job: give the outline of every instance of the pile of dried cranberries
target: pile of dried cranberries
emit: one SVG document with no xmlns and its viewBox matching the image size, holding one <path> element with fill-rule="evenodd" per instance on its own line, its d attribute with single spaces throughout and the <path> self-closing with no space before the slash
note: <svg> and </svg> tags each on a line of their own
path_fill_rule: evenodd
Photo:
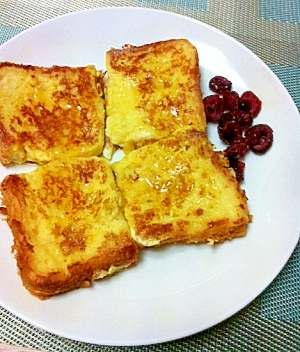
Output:
<svg viewBox="0 0 300 352">
<path fill-rule="evenodd" d="M 273 140 L 273 131 L 271 127 L 265 124 L 261 124 L 253 125 L 254 118 L 260 113 L 262 103 L 259 98 L 251 91 L 246 91 L 240 97 L 237 92 L 232 90 L 232 84 L 227 78 L 220 76 L 215 76 L 209 82 L 209 88 L 214 94 L 207 96 L 203 99 L 206 116 L 208 122 L 217 123 L 219 138 L 229 146 L 223 151 L 228 159 L 231 167 L 235 170 L 237 180 L 241 183 L 244 179 L 244 174 L 245 164 L 242 160 L 247 152 L 250 150 L 257 154 L 263 154 L 271 147 Z"/>
</svg>

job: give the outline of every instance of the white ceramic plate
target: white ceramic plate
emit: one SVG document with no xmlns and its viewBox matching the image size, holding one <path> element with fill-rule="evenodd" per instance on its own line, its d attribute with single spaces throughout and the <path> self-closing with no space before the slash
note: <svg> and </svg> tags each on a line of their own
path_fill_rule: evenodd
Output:
<svg viewBox="0 0 300 352">
<path fill-rule="evenodd" d="M 242 45 L 218 30 L 192 19 L 161 11 L 138 8 L 105 8 L 70 14 L 38 25 L 18 35 L 0 48 L 0 61 L 8 60 L 18 63 L 41 65 L 81 65 L 94 64 L 100 69 L 104 68 L 104 52 L 111 47 L 121 47 L 125 42 L 137 45 L 172 38 L 188 38 L 199 50 L 201 70 L 203 75 L 201 85 L 206 95 L 209 78 L 216 74 L 225 76 L 232 80 L 235 90 L 242 92 L 249 89 L 255 92 L 263 102 L 263 109 L 256 121 L 269 124 L 274 130 L 274 144 L 267 154 L 260 157 L 249 154 L 246 159 L 246 172 L 244 185 L 249 199 L 249 206 L 254 218 L 246 237 L 212 247 L 205 245 L 179 245 L 147 250 L 142 253 L 139 266 L 96 283 L 89 289 L 82 289 L 44 301 L 34 298 L 24 289 L 16 272 L 16 266 L 10 251 L 12 237 L 9 229 L 4 221 L 0 222 L 1 241 L 0 274 L 0 304 L 26 321 L 50 332 L 69 338 L 86 342 L 111 345 L 139 345 L 168 341 L 199 332 L 220 322 L 242 309 L 264 290 L 280 271 L 290 256 L 298 241 L 300 224 L 300 184 L 299 180 L 300 160 L 300 121 L 298 112 L 291 98 L 281 83 L 262 61 Z M 29 166 L 0 168 L 1 179 L 8 173 L 29 170 Z M 211 139 L 217 144 L 216 133 L 210 129 Z"/>
</svg>

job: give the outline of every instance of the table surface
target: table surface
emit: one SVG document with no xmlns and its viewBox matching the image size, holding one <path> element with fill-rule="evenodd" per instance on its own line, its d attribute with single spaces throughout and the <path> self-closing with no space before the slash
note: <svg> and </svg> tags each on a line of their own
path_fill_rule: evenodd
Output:
<svg viewBox="0 0 300 352">
<path fill-rule="evenodd" d="M 275 73 L 286 87 L 298 108 L 300 108 L 300 0 L 135 0 L 116 1 L 104 0 L 86 0 L 62 1 L 0 0 L 0 44 L 22 31 L 45 20 L 70 12 L 93 8 L 109 6 L 132 6 L 162 9 L 191 17 L 220 29 L 245 45 L 262 59 Z M 244 309 L 225 321 L 205 331 L 183 339 L 156 345 L 136 347 L 120 347 L 98 346 L 70 340 L 48 333 L 30 325 L 0 306 L 0 351 L 138 351 L 275 351 L 300 351 L 300 247 L 299 243 L 283 270 L 265 291 Z"/>
</svg>

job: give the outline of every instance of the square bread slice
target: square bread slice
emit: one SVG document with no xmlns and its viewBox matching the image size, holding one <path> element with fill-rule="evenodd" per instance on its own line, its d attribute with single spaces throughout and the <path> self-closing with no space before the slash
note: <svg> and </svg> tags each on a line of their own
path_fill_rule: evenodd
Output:
<svg viewBox="0 0 300 352">
<path fill-rule="evenodd" d="M 192 129 L 206 132 L 206 122 L 200 86 L 200 73 L 197 50 L 187 39 L 172 39 L 139 46 L 127 45 L 120 49 L 111 49 L 106 54 L 107 82 L 105 90 L 107 119 L 106 126 L 106 134 L 112 144 L 120 146 L 126 152 L 146 144 L 160 139 L 182 130 Z"/>
<path fill-rule="evenodd" d="M 7 221 L 11 229 L 14 239 L 13 249 L 21 278 L 26 289 L 39 298 L 44 299 L 60 293 L 83 287 L 89 287 L 92 281 L 99 279 L 136 264 L 138 253 L 137 245 L 131 237 L 128 225 L 124 218 L 121 201 L 122 197 L 116 186 L 114 176 L 110 166 L 104 158 L 94 157 L 85 158 L 79 157 L 64 161 L 53 161 L 28 173 L 7 176 L 0 185 L 4 204 L 7 209 Z"/>
<path fill-rule="evenodd" d="M 96 70 L 94 66 L 80 67 L 66 67 L 54 66 L 49 68 L 3 62 L 0 66 L 0 160 L 3 165 L 14 163 L 22 164 L 28 161 L 42 164 L 54 159 L 82 156 L 91 156 L 100 155 L 103 149 L 104 141 L 104 123 L 105 115 L 103 93 L 103 73 Z"/>
<path fill-rule="evenodd" d="M 248 210 L 246 193 L 240 188 L 233 171 L 228 165 L 228 161 L 221 152 L 216 152 L 204 133 L 196 131 L 186 131 L 134 150 L 112 166 L 116 176 L 117 184 L 121 191 L 125 200 L 125 217 L 129 224 L 133 238 L 142 246 L 155 246 L 166 243 L 178 242 L 191 243 L 221 243 L 226 240 L 245 235 L 248 223 L 252 220 Z"/>
</svg>

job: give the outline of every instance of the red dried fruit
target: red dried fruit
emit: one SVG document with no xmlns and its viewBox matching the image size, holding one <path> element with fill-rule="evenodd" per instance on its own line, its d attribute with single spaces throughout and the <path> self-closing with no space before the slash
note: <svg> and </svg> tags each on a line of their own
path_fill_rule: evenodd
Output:
<svg viewBox="0 0 300 352">
<path fill-rule="evenodd" d="M 223 113 L 223 98 L 217 95 L 210 95 L 206 97 L 203 100 L 206 116 L 207 121 L 212 122 L 218 122 L 221 117 Z"/>
<path fill-rule="evenodd" d="M 228 120 L 223 120 L 218 126 L 218 133 L 221 140 L 226 143 L 229 144 L 238 139 L 242 137 L 242 135 L 243 131 L 241 127 L 236 121 L 232 120 L 226 121 Z"/>
<path fill-rule="evenodd" d="M 245 91 L 241 96 L 239 100 L 239 109 L 244 112 L 245 112 L 251 116 L 252 118 L 256 117 L 259 113 L 261 109 L 262 104 L 260 100 L 254 93 L 250 91 Z"/>
<path fill-rule="evenodd" d="M 254 153 L 258 154 L 262 154 L 266 152 L 271 146 L 273 142 L 273 131 L 271 127 L 265 124 L 258 124 L 249 128 L 245 133 L 246 138 L 248 138 L 249 142 L 250 148 Z"/>
<path fill-rule="evenodd" d="M 251 126 L 253 122 L 253 118 L 251 114 L 246 111 L 241 110 L 237 110 L 236 113 L 235 119 L 241 126 L 245 128 L 245 127 L 249 127 Z"/>
<path fill-rule="evenodd" d="M 204 104 L 208 122 L 217 122 L 218 126 L 218 132 L 220 139 L 228 145 L 223 154 L 228 158 L 230 166 L 235 172 L 238 183 L 244 180 L 245 163 L 241 160 L 246 154 L 250 150 L 258 154 L 262 154 L 269 149 L 273 141 L 273 130 L 267 125 L 260 124 L 252 127 L 253 120 L 260 112 L 262 103 L 258 97 L 251 91 L 245 91 L 240 98 L 238 93 L 232 90 L 232 84 L 227 78 L 220 76 L 215 76 L 209 82 L 209 87 L 215 94 L 204 98 Z"/>
<path fill-rule="evenodd" d="M 218 93 L 222 93 L 225 91 L 230 91 L 232 87 L 232 82 L 230 82 L 227 78 L 220 76 L 214 76 L 209 82 L 209 87 L 213 92 Z"/>
<path fill-rule="evenodd" d="M 235 172 L 236 178 L 239 183 L 240 183 L 245 180 L 244 179 L 245 164 L 244 162 L 239 160 L 240 159 L 233 158 L 229 159 L 230 165 L 230 166 Z"/>
<path fill-rule="evenodd" d="M 224 112 L 221 117 L 219 121 L 219 124 L 223 124 L 226 121 L 235 121 L 236 119 L 236 110 L 232 111 L 224 111 Z"/>
<path fill-rule="evenodd" d="M 249 150 L 249 142 L 247 138 L 243 137 L 236 139 L 226 148 L 224 152 L 227 158 L 228 156 L 229 160 L 230 158 L 234 158 L 238 159 L 239 158 L 243 158 Z"/>
<path fill-rule="evenodd" d="M 228 111 L 234 111 L 238 109 L 239 103 L 239 94 L 235 91 L 224 91 L 223 94 L 224 107 L 224 111 L 230 110 Z"/>
</svg>

